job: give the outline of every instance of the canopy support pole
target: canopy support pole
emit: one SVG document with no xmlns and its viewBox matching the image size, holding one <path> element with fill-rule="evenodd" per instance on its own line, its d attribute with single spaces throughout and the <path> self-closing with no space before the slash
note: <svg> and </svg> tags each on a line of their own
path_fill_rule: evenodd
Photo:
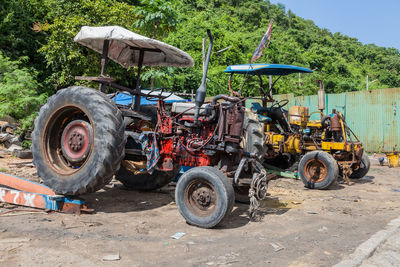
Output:
<svg viewBox="0 0 400 267">
<path fill-rule="evenodd" d="M 139 111 L 140 107 L 141 97 L 140 92 L 141 94 L 140 83 L 140 76 L 144 58 L 144 54 L 145 50 L 144 49 L 140 49 L 138 67 L 137 77 L 135 91 L 138 93 L 136 94 L 135 95 L 135 100 L 134 109 L 135 111 Z"/>
<path fill-rule="evenodd" d="M 108 56 L 109 40 L 104 40 L 103 47 L 101 62 L 101 72 L 100 76 L 103 77 L 104 77 L 104 75 L 106 67 Z M 106 89 L 106 85 L 103 83 L 102 82 L 99 86 L 99 90 L 104 93 Z"/>
</svg>

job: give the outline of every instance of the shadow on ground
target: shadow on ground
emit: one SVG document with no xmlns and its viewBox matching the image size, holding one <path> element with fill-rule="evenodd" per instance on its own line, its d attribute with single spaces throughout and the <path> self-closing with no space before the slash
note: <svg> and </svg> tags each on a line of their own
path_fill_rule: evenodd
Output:
<svg viewBox="0 0 400 267">
<path fill-rule="evenodd" d="M 89 208 L 93 208 L 97 212 L 113 213 L 120 212 L 145 211 L 155 209 L 169 204 L 174 201 L 174 188 L 166 187 L 155 191 L 145 192 L 130 190 L 121 185 L 116 185 L 112 188 L 105 188 L 93 194 L 83 196 Z"/>
<path fill-rule="evenodd" d="M 264 220 L 265 216 L 273 214 L 276 215 L 282 215 L 292 208 L 288 202 L 280 201 L 278 197 L 268 198 L 260 202 L 260 207 L 257 213 L 257 217 L 253 221 L 257 222 L 257 221 L 261 222 Z M 236 203 L 235 207 L 233 211 L 229 217 L 219 226 L 215 229 L 230 229 L 242 227 L 250 222 L 249 213 L 249 204 Z"/>
<path fill-rule="evenodd" d="M 138 212 L 155 209 L 168 205 L 174 202 L 174 187 L 165 187 L 156 191 L 145 192 L 130 190 L 121 185 L 116 185 L 112 188 L 105 188 L 93 194 L 83 196 L 86 202 L 88 207 L 93 209 L 97 212 L 113 213 Z M 230 215 L 223 223 L 216 227 L 216 229 L 230 229 L 242 227 L 249 223 L 249 204 L 235 203 L 235 207 Z M 291 207 L 285 202 L 280 201 L 279 198 L 273 198 L 269 197 L 269 198 L 260 202 L 260 208 L 257 214 L 262 222 L 264 216 L 272 214 L 279 215 L 286 213 Z M 178 213 L 178 210 L 175 205 L 173 206 Z"/>
</svg>

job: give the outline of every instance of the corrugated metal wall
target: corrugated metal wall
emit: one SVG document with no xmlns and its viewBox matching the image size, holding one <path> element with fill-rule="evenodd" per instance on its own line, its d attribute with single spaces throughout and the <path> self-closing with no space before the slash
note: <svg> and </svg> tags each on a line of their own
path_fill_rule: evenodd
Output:
<svg viewBox="0 0 400 267">
<path fill-rule="evenodd" d="M 373 152 L 392 151 L 400 151 L 400 88 L 393 88 L 389 89 L 382 89 L 378 90 L 350 92 L 338 94 L 326 94 L 326 105 L 325 114 L 329 113 L 334 109 L 342 112 L 345 116 L 347 123 L 363 143 L 367 151 Z M 316 95 L 310 96 L 300 96 L 296 97 L 292 94 L 276 95 L 274 98 L 278 100 L 285 99 L 289 99 L 289 103 L 287 109 L 293 105 L 308 106 L 310 113 L 318 110 L 318 99 Z M 314 114 L 310 119 L 318 119 L 320 115 Z M 247 101 L 246 106 L 250 106 L 251 101 Z"/>
</svg>

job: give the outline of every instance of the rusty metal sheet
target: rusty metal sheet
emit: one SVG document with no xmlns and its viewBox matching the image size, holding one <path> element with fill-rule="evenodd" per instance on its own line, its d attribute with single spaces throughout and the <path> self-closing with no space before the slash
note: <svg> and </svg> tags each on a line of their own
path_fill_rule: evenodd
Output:
<svg viewBox="0 0 400 267">
<path fill-rule="evenodd" d="M 82 211 L 89 211 L 84 204 L 84 200 L 69 197 L 61 195 L 56 195 L 49 187 L 27 180 L 4 173 L 0 173 L 0 186 L 6 186 L 4 187 L 0 187 L 0 202 L 31 207 L 48 210 L 59 211 L 66 213 L 79 213 Z"/>
</svg>

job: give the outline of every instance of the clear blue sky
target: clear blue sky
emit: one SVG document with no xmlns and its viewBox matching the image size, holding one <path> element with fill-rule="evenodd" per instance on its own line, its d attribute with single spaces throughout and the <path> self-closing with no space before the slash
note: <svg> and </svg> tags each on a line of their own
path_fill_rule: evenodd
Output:
<svg viewBox="0 0 400 267">
<path fill-rule="evenodd" d="M 285 5 L 286 11 L 290 10 L 300 17 L 313 20 L 315 24 L 321 28 L 325 28 L 334 33 L 339 32 L 345 35 L 356 38 L 364 44 L 368 44 L 373 43 L 379 46 L 390 47 L 394 47 L 400 50 L 400 0 L 301 0 L 269 0 L 274 4 L 281 3 Z"/>
</svg>

